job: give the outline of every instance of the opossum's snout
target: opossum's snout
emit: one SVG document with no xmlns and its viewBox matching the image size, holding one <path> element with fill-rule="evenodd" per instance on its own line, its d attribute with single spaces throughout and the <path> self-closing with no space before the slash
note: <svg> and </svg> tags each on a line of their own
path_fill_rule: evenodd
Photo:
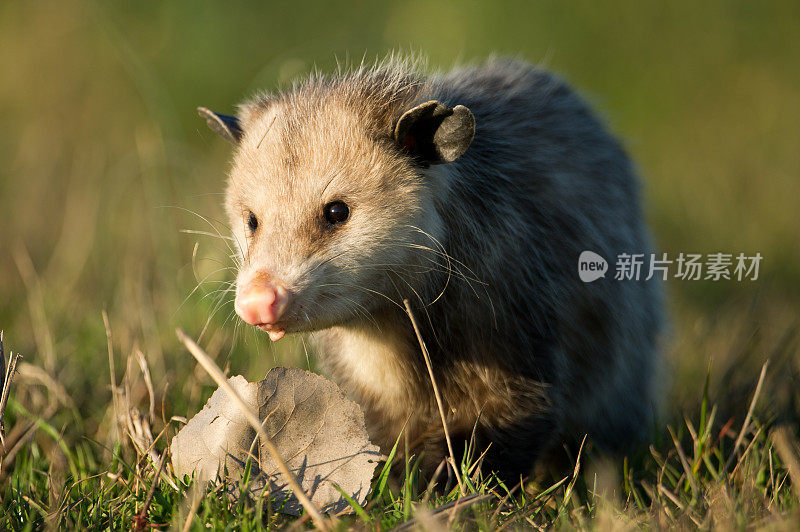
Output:
<svg viewBox="0 0 800 532">
<path fill-rule="evenodd" d="M 279 321 L 289 303 L 290 297 L 289 291 L 279 283 L 262 274 L 255 276 L 248 281 L 238 286 L 235 302 L 235 310 L 242 320 L 251 325 L 257 326 L 268 333 L 272 341 L 276 341 L 282 338 L 286 330 L 279 325 Z"/>
</svg>

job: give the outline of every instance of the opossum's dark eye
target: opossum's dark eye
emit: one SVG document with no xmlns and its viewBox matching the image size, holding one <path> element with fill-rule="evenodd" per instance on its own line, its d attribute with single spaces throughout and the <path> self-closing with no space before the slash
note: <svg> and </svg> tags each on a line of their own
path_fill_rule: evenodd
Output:
<svg viewBox="0 0 800 532">
<path fill-rule="evenodd" d="M 331 224 L 340 224 L 345 222 L 349 217 L 350 211 L 348 205 L 340 201 L 335 201 L 326 205 L 324 211 L 325 219 Z"/>
<path fill-rule="evenodd" d="M 255 215 L 251 212 L 249 215 L 248 220 L 248 226 L 251 232 L 254 233 L 258 227 L 258 221 Z"/>
</svg>

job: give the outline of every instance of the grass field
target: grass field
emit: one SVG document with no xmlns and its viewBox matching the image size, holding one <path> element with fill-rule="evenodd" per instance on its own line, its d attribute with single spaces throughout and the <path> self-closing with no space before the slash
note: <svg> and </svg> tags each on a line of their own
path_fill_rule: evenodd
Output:
<svg viewBox="0 0 800 532">
<path fill-rule="evenodd" d="M 619 527 L 794 528 L 800 519 L 800 215 L 800 6 L 795 2 L 708 2 L 676 5 L 644 2 L 578 3 L 409 2 L 297 3 L 99 2 L 95 1 L 0 4 L 0 123 L 0 329 L 5 331 L 5 353 L 23 353 L 5 414 L 6 441 L 0 473 L 0 529 L 173 527 L 249 529 L 313 526 L 309 520 L 282 516 L 264 500 L 230 501 L 218 492 L 205 493 L 166 473 L 157 480 L 158 457 L 179 425 L 171 417 L 194 415 L 216 386 L 175 337 L 176 326 L 186 330 L 226 372 L 258 380 L 276 364 L 315 368 L 315 358 L 297 338 L 270 345 L 264 336 L 237 324 L 230 301 L 218 292 L 233 276 L 225 241 L 196 232 L 226 232 L 221 205 L 230 147 L 208 131 L 193 109 L 200 104 L 224 113 L 258 89 L 277 89 L 316 66 L 327 71 L 341 59 L 379 56 L 396 49 L 422 52 L 437 69 L 496 53 L 518 55 L 563 74 L 595 104 L 626 143 L 643 176 L 646 211 L 660 249 L 669 253 L 761 253 L 763 260 L 758 281 L 670 281 L 667 286 L 672 326 L 666 345 L 665 408 L 649 442 L 619 464 L 597 458 L 589 445 L 580 456 L 575 473 L 507 490 L 488 479 L 470 479 L 464 491 L 432 492 L 400 450 L 394 460 L 405 463 L 406 479 L 376 485 L 368 506 L 330 525 L 385 529 L 407 522 L 425 528 Z M 148 430 L 156 440 L 153 453 L 135 446 L 148 441 Z"/>
</svg>

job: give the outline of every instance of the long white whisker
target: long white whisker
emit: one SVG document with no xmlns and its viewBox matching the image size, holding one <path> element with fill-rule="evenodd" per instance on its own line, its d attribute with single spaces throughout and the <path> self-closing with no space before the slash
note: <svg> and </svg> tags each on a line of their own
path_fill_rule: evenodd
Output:
<svg viewBox="0 0 800 532">
<path fill-rule="evenodd" d="M 182 229 L 178 231 L 186 234 L 192 234 L 208 236 L 215 238 L 219 238 L 224 240 L 235 241 L 234 237 L 228 236 L 224 236 L 206 231 L 194 230 L 186 229 Z"/>
<path fill-rule="evenodd" d="M 337 286 L 352 287 L 367 291 L 383 297 L 396 306 L 401 309 L 404 309 L 401 305 L 393 300 L 388 296 L 378 291 L 357 285 L 348 283 L 327 283 L 320 285 L 320 288 L 324 287 L 333 286 Z"/>
<path fill-rule="evenodd" d="M 199 218 L 207 224 L 215 232 L 210 236 L 214 236 L 218 237 L 226 243 L 230 252 L 235 255 L 237 251 L 231 247 L 229 241 L 234 240 L 241 250 L 241 246 L 236 237 L 235 234 L 229 226 L 223 222 L 216 220 L 214 221 L 227 228 L 233 237 L 230 237 L 222 234 L 214 223 L 208 218 L 190 209 L 178 206 L 164 206 L 161 208 L 170 208 L 180 210 L 191 214 Z"/>
</svg>

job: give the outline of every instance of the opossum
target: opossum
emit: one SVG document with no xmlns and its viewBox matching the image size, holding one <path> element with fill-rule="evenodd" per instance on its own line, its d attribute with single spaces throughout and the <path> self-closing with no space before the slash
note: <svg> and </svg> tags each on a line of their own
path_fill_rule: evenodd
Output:
<svg viewBox="0 0 800 532">
<path fill-rule="evenodd" d="M 621 253 L 650 253 L 651 239 L 642 218 L 637 173 L 622 146 L 580 97 L 556 75 L 517 59 L 498 59 L 426 75 L 411 61 L 393 58 L 341 70 L 331 75 L 315 74 L 280 93 L 259 95 L 243 103 L 234 117 L 198 108 L 213 129 L 236 145 L 224 203 L 240 253 L 234 309 L 246 323 L 262 328 L 274 342 L 288 333 L 309 333 L 319 348 L 321 366 L 364 408 L 370 436 L 387 452 L 404 430 L 413 447 L 423 452 L 427 472 L 447 454 L 442 423 L 420 346 L 402 302 L 409 300 L 428 350 L 458 462 L 470 441 L 485 471 L 517 481 L 554 450 L 588 436 L 600 449 L 619 453 L 646 433 L 658 400 L 659 339 L 664 321 L 660 280 L 615 280 L 610 276 L 586 284 L 579 279 L 577 265 L 580 252 L 589 249 L 612 261 Z"/>
</svg>

